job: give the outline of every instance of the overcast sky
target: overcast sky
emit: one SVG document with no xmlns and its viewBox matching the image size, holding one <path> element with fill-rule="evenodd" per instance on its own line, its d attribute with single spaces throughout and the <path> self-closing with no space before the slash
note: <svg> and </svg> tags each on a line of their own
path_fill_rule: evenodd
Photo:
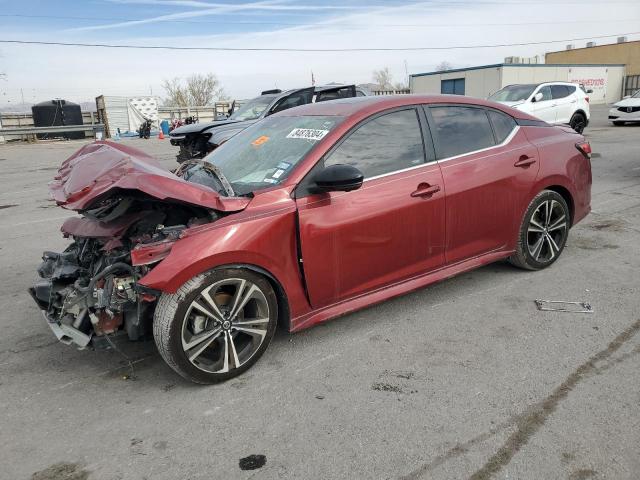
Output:
<svg viewBox="0 0 640 480">
<path fill-rule="evenodd" d="M 509 0 L 435 0 L 423 2 L 395 0 L 388 1 L 374 0 L 273 0 L 246 2 L 223 0 L 81 0 L 32 1 L 0 0 L 0 40 L 23 40 L 188 46 L 330 48 L 385 47 L 438 47 L 533 42 L 619 34 L 640 31 L 640 0 Z M 566 43 L 584 46 L 586 40 L 545 45 L 410 52 L 349 52 L 331 53 L 171 51 L 0 44 L 0 73 L 6 73 L 6 80 L 0 80 L 0 108 L 20 102 L 22 90 L 26 102 L 33 103 L 58 97 L 74 101 L 91 101 L 98 95 L 164 95 L 161 86 L 162 79 L 214 72 L 232 98 L 246 98 L 273 87 L 285 89 L 310 85 L 312 70 L 318 83 L 338 82 L 351 83 L 370 83 L 373 70 L 388 66 L 397 82 L 405 79 L 405 64 L 410 74 L 430 71 L 443 60 L 459 67 L 502 62 L 505 56 L 532 56 L 563 49 Z M 615 42 L 615 38 L 596 40 L 598 44 Z M 628 39 L 640 39 L 636 33 Z"/>
</svg>

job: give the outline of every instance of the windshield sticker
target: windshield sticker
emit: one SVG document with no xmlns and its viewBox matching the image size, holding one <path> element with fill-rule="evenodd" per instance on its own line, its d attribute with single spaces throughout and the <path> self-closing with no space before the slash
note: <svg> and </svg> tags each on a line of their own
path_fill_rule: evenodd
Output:
<svg viewBox="0 0 640 480">
<path fill-rule="evenodd" d="M 277 166 L 278 169 L 288 170 L 291 166 L 291 164 L 286 162 L 280 162 Z"/>
<path fill-rule="evenodd" d="M 288 134 L 286 138 L 300 139 L 304 139 L 316 141 L 320 140 L 329 133 L 329 130 L 312 129 L 300 128 L 295 128 Z"/>
<path fill-rule="evenodd" d="M 263 182 L 268 183 L 274 184 L 277 183 L 277 180 L 269 177 L 267 177 L 263 179 Z"/>
<path fill-rule="evenodd" d="M 272 174 L 272 178 L 276 179 L 280 178 L 285 171 L 286 170 L 278 169 Z"/>
<path fill-rule="evenodd" d="M 255 146 L 259 146 L 267 142 L 270 138 L 270 137 L 263 135 L 262 135 L 252 142 L 250 143 Z"/>
</svg>

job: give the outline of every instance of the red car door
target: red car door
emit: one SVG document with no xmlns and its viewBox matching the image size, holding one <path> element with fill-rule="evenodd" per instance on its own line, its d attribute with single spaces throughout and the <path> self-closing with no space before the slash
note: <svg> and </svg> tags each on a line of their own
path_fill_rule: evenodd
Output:
<svg viewBox="0 0 640 480">
<path fill-rule="evenodd" d="M 524 210 L 527 205 L 530 188 L 536 177 L 539 169 L 538 154 L 536 147 L 530 144 L 513 118 L 497 110 L 457 105 L 440 105 L 427 107 L 438 159 L 442 171 L 446 193 L 446 260 L 449 264 L 489 252 L 503 249 L 515 241 Z"/>
<path fill-rule="evenodd" d="M 297 195 L 302 260 L 305 279 L 312 306 L 318 308 L 379 288 L 441 266 L 444 262 L 444 198 L 443 181 L 439 166 L 435 161 L 430 136 L 422 134 L 426 124 L 424 113 L 413 107 L 407 107 L 373 116 L 353 128 L 316 166 L 313 171 L 335 164 L 350 164 L 361 170 L 366 178 L 362 187 L 355 191 Z"/>
</svg>

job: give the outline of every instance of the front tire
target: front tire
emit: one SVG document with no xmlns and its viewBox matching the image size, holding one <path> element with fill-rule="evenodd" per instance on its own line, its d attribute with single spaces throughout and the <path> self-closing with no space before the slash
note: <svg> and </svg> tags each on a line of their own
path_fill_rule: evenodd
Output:
<svg viewBox="0 0 640 480">
<path fill-rule="evenodd" d="M 233 268 L 208 271 L 187 281 L 175 294 L 163 294 L 158 302 L 154 317 L 153 329 L 155 342 L 162 357 L 170 367 L 183 377 L 195 383 L 208 384 L 220 382 L 241 374 L 253 365 L 266 350 L 276 330 L 278 310 L 278 303 L 276 295 L 267 279 L 249 270 Z"/>
<path fill-rule="evenodd" d="M 565 246 L 570 225 L 570 213 L 567 203 L 561 195 L 551 190 L 544 190 L 534 197 L 527 209 L 522 222 L 519 234 L 516 251 L 509 259 L 510 263 L 517 267 L 529 270 L 538 270 L 548 267 L 558 259 Z"/>
<path fill-rule="evenodd" d="M 613 125 L 616 126 L 622 126 L 626 123 L 623 121 L 613 121 Z"/>
<path fill-rule="evenodd" d="M 586 119 L 585 115 L 579 112 L 573 114 L 570 120 L 570 125 L 572 129 L 578 133 L 582 134 L 586 126 Z"/>
</svg>

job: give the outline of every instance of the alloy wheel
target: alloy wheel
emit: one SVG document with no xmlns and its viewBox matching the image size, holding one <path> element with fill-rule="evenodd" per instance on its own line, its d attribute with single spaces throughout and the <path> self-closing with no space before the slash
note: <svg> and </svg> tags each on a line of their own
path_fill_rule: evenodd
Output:
<svg viewBox="0 0 640 480">
<path fill-rule="evenodd" d="M 530 218 L 527 233 L 527 240 L 528 252 L 535 261 L 543 264 L 553 261 L 560 252 L 566 240 L 568 229 L 568 222 L 567 215 L 564 208 L 558 201 L 550 199 L 542 202 L 536 209 Z"/>
<path fill-rule="evenodd" d="M 216 282 L 201 291 L 189 306 L 184 317 L 181 332 L 183 350 L 186 357 L 196 368 L 209 373 L 226 373 L 240 367 L 249 361 L 260 348 L 267 336 L 270 316 L 269 307 L 265 294 L 257 285 L 248 280 L 237 278 L 230 278 Z"/>
<path fill-rule="evenodd" d="M 579 114 L 576 114 L 571 120 L 570 125 L 572 129 L 578 133 L 582 134 L 586 126 L 586 122 L 583 116 Z"/>
</svg>

